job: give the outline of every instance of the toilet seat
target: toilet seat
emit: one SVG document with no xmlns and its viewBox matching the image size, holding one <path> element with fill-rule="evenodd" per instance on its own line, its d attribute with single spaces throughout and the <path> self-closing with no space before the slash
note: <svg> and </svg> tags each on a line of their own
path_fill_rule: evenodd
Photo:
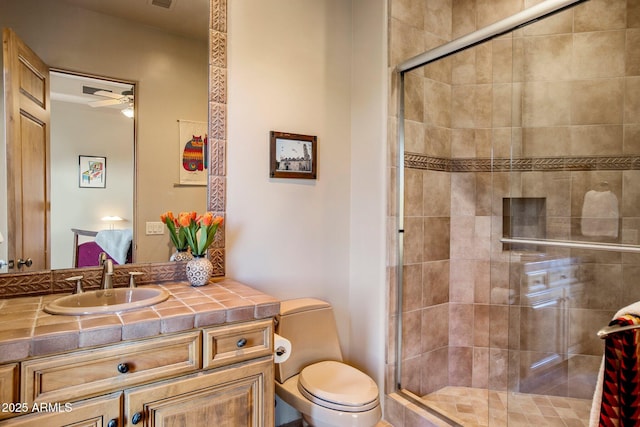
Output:
<svg viewBox="0 0 640 427">
<path fill-rule="evenodd" d="M 379 392 L 376 383 L 367 375 L 353 367 L 337 361 L 322 361 L 306 367 L 299 373 L 298 388 L 302 395 L 312 402 L 327 408 L 347 412 L 360 412 L 370 410 L 379 404 Z"/>
</svg>

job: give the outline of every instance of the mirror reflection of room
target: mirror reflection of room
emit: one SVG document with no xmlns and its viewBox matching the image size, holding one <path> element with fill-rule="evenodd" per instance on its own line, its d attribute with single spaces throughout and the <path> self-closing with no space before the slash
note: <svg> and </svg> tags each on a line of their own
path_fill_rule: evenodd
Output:
<svg viewBox="0 0 640 427">
<path fill-rule="evenodd" d="M 129 119 L 118 112 L 111 117 L 129 127 L 128 159 L 113 151 L 122 136 L 110 137 L 106 132 L 88 128 L 87 116 L 109 108 L 87 108 L 86 114 L 67 121 L 86 128 L 76 151 L 56 149 L 56 139 L 70 142 L 64 135 L 68 130 L 56 121 L 60 114 L 54 109 L 78 110 L 81 106 L 52 98 L 50 176 L 50 258 L 47 265 L 53 269 L 73 267 L 76 235 L 72 229 L 94 232 L 111 229 L 131 229 L 131 259 L 134 263 L 167 261 L 172 253 L 168 235 L 147 234 L 147 223 L 159 222 L 159 214 L 168 210 L 204 211 L 206 206 L 206 185 L 180 185 L 180 163 L 179 119 L 207 123 L 208 89 L 208 1 L 179 2 L 173 10 L 157 10 L 146 0 L 118 0 L 107 2 L 88 0 L 26 0 L 1 2 L 0 7 L 0 28 L 11 28 L 54 72 L 103 78 L 135 87 L 135 116 Z M 78 182 L 79 155 L 106 157 L 106 188 L 81 188 Z M 8 239 L 7 177 L 0 173 L 0 231 Z M 8 259 L 8 241 L 0 247 L 0 259 Z M 42 270 L 34 267 L 30 268 L 0 270 L 13 273 Z M 4 139 L 0 143 L 1 161 L 6 161 L 6 145 Z M 101 218 L 115 216 L 123 219 L 115 223 L 104 222 Z M 121 95 L 127 88 L 108 89 Z M 112 190 L 118 195 L 113 199 L 104 195 Z M 89 199 L 70 197 L 81 193 Z M 97 99 L 108 98 L 93 95 Z"/>
<path fill-rule="evenodd" d="M 99 253 L 104 252 L 116 264 L 132 263 L 133 214 L 134 150 L 134 119 L 125 114 L 134 106 L 134 84 L 50 71 L 51 119 L 50 150 L 51 154 L 50 173 L 52 182 L 51 193 L 51 228 L 52 241 L 51 268 L 99 266 Z M 73 246 L 63 244 L 69 241 L 68 235 L 73 235 Z M 81 209 L 67 209 L 75 204 Z"/>
</svg>

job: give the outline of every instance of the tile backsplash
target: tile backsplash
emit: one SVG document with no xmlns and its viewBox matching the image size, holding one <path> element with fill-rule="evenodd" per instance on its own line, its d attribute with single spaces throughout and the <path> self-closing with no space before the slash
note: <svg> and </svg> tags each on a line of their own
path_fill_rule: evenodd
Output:
<svg viewBox="0 0 640 427">
<path fill-rule="evenodd" d="M 83 289 L 88 290 L 99 289 L 102 269 L 97 268 L 66 269 L 0 276 L 0 299 L 61 293 L 70 293 L 75 285 L 65 280 L 71 276 L 83 275 Z M 168 262 L 166 263 L 156 263 L 114 266 L 113 283 L 115 287 L 127 286 L 129 281 L 129 272 L 135 271 L 144 273 L 136 278 L 136 283 L 141 285 L 155 283 L 182 280 L 186 280 L 185 262 Z"/>
</svg>

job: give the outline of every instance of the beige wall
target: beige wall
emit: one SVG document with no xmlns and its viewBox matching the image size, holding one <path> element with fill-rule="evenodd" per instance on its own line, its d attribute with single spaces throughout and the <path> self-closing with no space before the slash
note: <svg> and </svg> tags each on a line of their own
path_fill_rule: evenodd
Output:
<svg viewBox="0 0 640 427">
<path fill-rule="evenodd" d="M 137 261 L 166 261 L 171 253 L 168 235 L 158 236 L 145 236 L 145 221 L 159 221 L 159 214 L 167 210 L 194 210 L 203 211 L 206 207 L 205 187 L 177 187 L 179 167 L 178 130 L 177 119 L 207 121 L 208 54 L 207 42 L 176 36 L 128 21 L 72 7 L 62 1 L 36 0 L 25 0 L 17 2 L 3 2 L 0 6 L 0 26 L 11 26 L 21 38 L 51 66 L 86 73 L 137 81 L 138 122 L 137 127 L 136 237 L 138 244 Z M 23 8 L 29 9 L 28 15 L 22 12 Z"/>
<path fill-rule="evenodd" d="M 300 0 L 233 0 L 228 3 L 228 52 L 229 78 L 226 251 L 228 275 L 280 298 L 312 296 L 330 301 L 335 309 L 343 351 L 347 359 L 369 373 L 382 387 L 384 340 L 384 228 L 384 155 L 386 78 L 385 73 L 385 1 Z M 318 180 L 269 179 L 269 134 L 271 130 L 318 135 Z"/>
<path fill-rule="evenodd" d="M 384 172 L 387 160 L 386 141 L 386 131 L 388 76 L 386 67 L 387 51 L 387 0 L 353 0 L 352 60 L 351 125 L 351 164 L 350 269 L 349 303 L 350 321 L 350 340 L 348 351 L 350 361 L 370 373 L 384 394 L 384 357 L 387 341 L 385 312 L 388 296 L 385 280 L 387 250 L 389 246 L 386 242 L 387 176 Z"/>
<path fill-rule="evenodd" d="M 330 300 L 335 305 L 340 325 L 348 323 L 350 179 L 350 146 L 351 8 L 349 2 L 280 0 L 268 3 L 246 0 L 229 2 L 228 37 L 229 102 L 228 107 L 227 223 L 226 244 L 228 275 L 284 298 L 311 296 Z M 275 179 L 269 178 L 269 134 L 272 130 L 318 136 L 318 180 Z M 346 334 L 342 341 L 345 347 L 349 339 Z"/>
</svg>

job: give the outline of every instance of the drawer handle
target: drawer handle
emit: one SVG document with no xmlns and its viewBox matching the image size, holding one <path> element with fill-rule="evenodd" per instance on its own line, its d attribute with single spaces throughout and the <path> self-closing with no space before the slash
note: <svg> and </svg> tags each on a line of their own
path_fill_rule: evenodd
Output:
<svg viewBox="0 0 640 427">
<path fill-rule="evenodd" d="M 107 427 L 118 427 L 118 424 L 117 419 L 112 419 L 108 422 Z"/>
<path fill-rule="evenodd" d="M 242 338 L 237 341 L 237 347 L 240 348 L 244 347 L 247 343 L 247 339 L 246 338 Z"/>
<path fill-rule="evenodd" d="M 141 421 L 142 417 L 142 415 L 140 412 L 136 412 L 132 417 L 131 420 L 132 424 L 137 424 Z"/>
<path fill-rule="evenodd" d="M 123 374 L 129 372 L 129 367 L 127 363 L 121 363 L 117 365 L 117 371 Z"/>
</svg>

